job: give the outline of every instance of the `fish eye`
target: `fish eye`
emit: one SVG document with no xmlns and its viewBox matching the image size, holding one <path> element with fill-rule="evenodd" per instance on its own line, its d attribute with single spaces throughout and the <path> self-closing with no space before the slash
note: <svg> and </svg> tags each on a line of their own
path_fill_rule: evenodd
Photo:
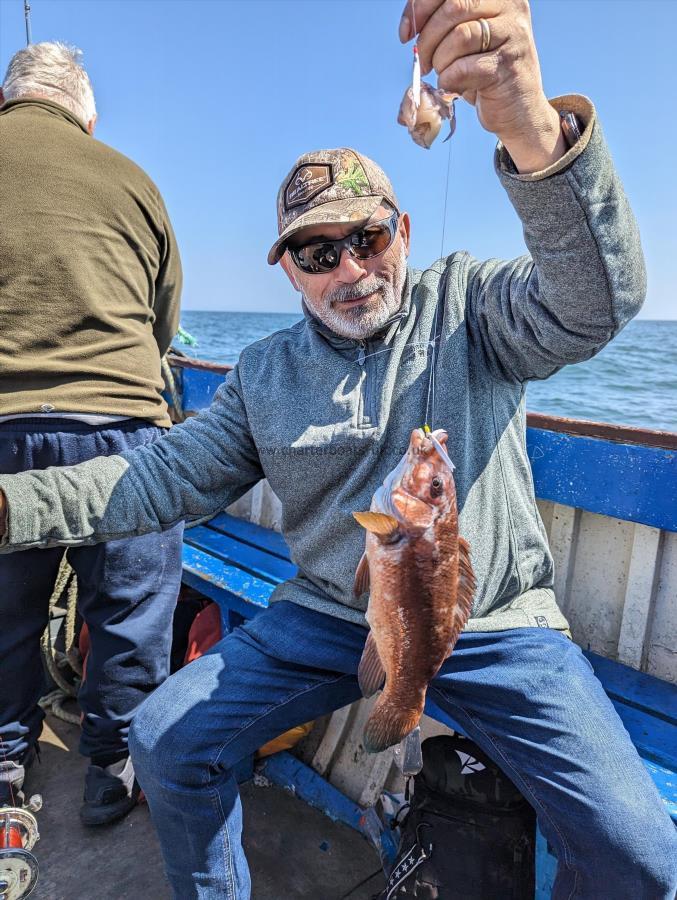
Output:
<svg viewBox="0 0 677 900">
<path fill-rule="evenodd" d="M 440 496 L 443 490 L 443 480 L 440 475 L 435 475 L 431 481 L 431 496 L 434 497 Z"/>
</svg>

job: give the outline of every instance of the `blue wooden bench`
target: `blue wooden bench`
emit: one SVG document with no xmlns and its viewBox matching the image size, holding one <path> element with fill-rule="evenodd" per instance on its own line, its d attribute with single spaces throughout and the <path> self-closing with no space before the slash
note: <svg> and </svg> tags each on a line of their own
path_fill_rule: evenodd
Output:
<svg viewBox="0 0 677 900">
<path fill-rule="evenodd" d="M 279 533 L 224 513 L 209 522 L 186 531 L 183 551 L 184 581 L 217 603 L 221 609 L 224 632 L 266 608 L 275 585 L 295 574 L 296 568 L 290 561 L 287 546 Z M 677 687 L 589 652 L 588 657 L 618 712 L 673 819 L 677 825 Z M 266 773 L 274 781 L 294 788 L 298 795 L 354 828 L 363 828 L 365 812 L 288 754 L 281 754 L 266 764 Z M 539 834 L 537 849 L 537 900 L 547 900 L 557 864 Z M 442 710 L 429 701 L 427 713 L 452 728 L 459 728 Z"/>
</svg>

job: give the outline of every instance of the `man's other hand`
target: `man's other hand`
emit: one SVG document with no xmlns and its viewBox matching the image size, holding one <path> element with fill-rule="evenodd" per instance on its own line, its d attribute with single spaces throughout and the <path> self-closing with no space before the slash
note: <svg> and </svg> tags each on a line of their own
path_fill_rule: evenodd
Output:
<svg viewBox="0 0 677 900">
<path fill-rule="evenodd" d="M 405 41 L 414 38 L 414 22 L 419 35 L 417 40 L 422 73 L 427 74 L 434 69 L 438 77 L 438 86 L 448 91 L 459 93 L 476 108 L 479 121 L 485 129 L 496 134 L 507 149 L 520 172 L 534 172 L 545 168 L 561 157 L 567 149 L 561 133 L 559 115 L 549 103 L 543 90 L 539 62 L 532 30 L 528 0 L 414 0 L 409 0 L 405 7 L 400 25 L 400 40 Z"/>
</svg>

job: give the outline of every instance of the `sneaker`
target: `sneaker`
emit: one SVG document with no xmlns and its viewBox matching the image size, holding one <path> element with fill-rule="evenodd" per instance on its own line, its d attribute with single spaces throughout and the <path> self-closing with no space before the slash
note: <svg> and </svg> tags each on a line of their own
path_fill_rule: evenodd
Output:
<svg viewBox="0 0 677 900">
<path fill-rule="evenodd" d="M 25 799 L 22 789 L 25 776 L 25 768 L 23 765 L 11 760 L 0 761 L 0 808 L 5 807 L 22 807 Z"/>
<path fill-rule="evenodd" d="M 83 802 L 80 811 L 81 822 L 87 826 L 110 824 L 124 816 L 138 803 L 140 788 L 136 780 L 133 766 L 130 756 L 104 767 L 91 764 L 87 769 Z"/>
<path fill-rule="evenodd" d="M 23 807 L 25 800 L 23 789 L 26 771 L 34 762 L 37 754 L 35 747 L 31 747 L 24 755 L 21 762 L 9 759 L 0 761 L 0 808 L 8 806 Z"/>
</svg>

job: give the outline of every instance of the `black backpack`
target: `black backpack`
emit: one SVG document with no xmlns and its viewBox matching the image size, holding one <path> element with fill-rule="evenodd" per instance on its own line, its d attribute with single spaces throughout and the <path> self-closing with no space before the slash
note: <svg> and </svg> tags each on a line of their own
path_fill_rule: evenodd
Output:
<svg viewBox="0 0 677 900">
<path fill-rule="evenodd" d="M 415 776 L 410 809 L 402 824 L 400 846 L 386 887 L 377 900 L 534 900 L 535 813 L 514 785 L 487 755 L 471 740 L 455 735 L 429 738 L 423 742 L 423 770 Z"/>
</svg>

